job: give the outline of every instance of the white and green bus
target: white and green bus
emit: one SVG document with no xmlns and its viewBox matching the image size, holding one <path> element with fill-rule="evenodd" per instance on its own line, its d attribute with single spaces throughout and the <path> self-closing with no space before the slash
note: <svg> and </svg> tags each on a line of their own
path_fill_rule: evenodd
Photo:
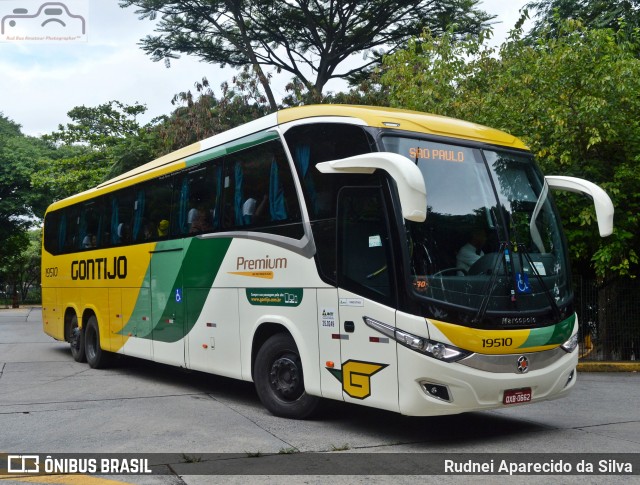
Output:
<svg viewBox="0 0 640 485">
<path fill-rule="evenodd" d="M 543 177 L 525 146 L 510 134 L 462 121 L 410 111 L 358 106 L 319 105 L 282 110 L 177 151 L 50 206 L 45 217 L 42 260 L 43 326 L 47 335 L 70 343 L 72 357 L 99 369 L 116 353 L 253 382 L 264 406 L 276 416 L 307 418 L 323 397 L 419 416 L 451 414 L 541 401 L 565 396 L 576 382 L 578 328 L 566 244 L 549 188 L 584 192 L 593 197 L 601 236 L 612 232 L 613 208 L 607 194 L 590 182 L 569 177 Z"/>
</svg>

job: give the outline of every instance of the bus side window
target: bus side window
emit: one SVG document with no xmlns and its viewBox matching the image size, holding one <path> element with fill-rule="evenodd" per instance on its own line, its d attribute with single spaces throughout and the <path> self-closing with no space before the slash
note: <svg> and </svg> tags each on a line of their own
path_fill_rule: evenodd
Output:
<svg viewBox="0 0 640 485">
<path fill-rule="evenodd" d="M 64 237 L 63 242 L 63 252 L 67 253 L 75 251 L 80 248 L 80 242 L 79 238 L 80 234 L 80 213 L 78 204 L 65 209 L 66 220 Z"/>
<path fill-rule="evenodd" d="M 174 216 L 172 220 L 172 235 L 182 236 L 214 231 L 214 209 L 217 184 L 213 179 L 215 171 L 211 162 L 197 166 L 192 170 L 176 178 L 172 205 Z"/>
<path fill-rule="evenodd" d="M 112 197 L 107 201 L 108 206 L 107 210 L 108 214 L 106 221 L 109 226 L 110 237 L 109 240 L 110 245 L 130 244 L 131 240 L 131 233 L 135 203 L 134 205 L 134 192 L 132 188 L 126 188 L 112 194 Z"/>
<path fill-rule="evenodd" d="M 44 228 L 44 247 L 47 252 L 55 255 L 60 254 L 59 236 L 61 224 L 61 216 L 63 215 L 63 211 L 59 210 L 46 214 Z"/>
<path fill-rule="evenodd" d="M 152 239 L 164 238 L 168 237 L 169 233 L 170 222 L 174 217 L 174 211 L 172 208 L 172 195 L 177 190 L 176 185 L 176 176 L 167 176 L 153 181 L 147 193 L 148 203 L 146 207 L 148 211 L 148 218 Z"/>
<path fill-rule="evenodd" d="M 216 204 L 221 182 L 220 164 L 213 164 L 210 162 L 205 165 L 190 172 L 186 176 L 189 180 L 190 187 L 188 200 L 186 221 L 187 229 L 189 234 L 199 234 L 207 232 L 211 232 L 217 229 L 216 218 Z"/>
<path fill-rule="evenodd" d="M 236 227 L 257 225 L 268 220 L 269 189 L 268 185 L 269 173 L 264 158 L 252 149 L 242 153 L 240 159 L 236 160 L 233 166 L 234 182 L 234 196 L 233 201 L 234 223 Z"/>
<path fill-rule="evenodd" d="M 103 201 L 100 197 L 86 203 L 80 206 L 80 220 L 78 241 L 81 243 L 79 249 L 94 249 L 100 246 L 101 242 L 101 235 L 103 228 Z"/>
<path fill-rule="evenodd" d="M 222 215 L 225 228 L 245 228 L 256 231 L 276 233 L 293 237 L 302 237 L 302 228 L 294 227 L 301 222 L 301 213 L 290 167 L 280 141 L 272 141 L 234 154 L 225 159 L 223 175 L 218 183 L 223 191 L 223 210 Z M 289 229 L 282 229 L 283 225 L 290 225 Z"/>
<path fill-rule="evenodd" d="M 333 174 L 322 174 L 315 169 L 317 163 L 338 159 L 371 152 L 375 144 L 370 135 L 359 126 L 339 123 L 318 123 L 294 127 L 286 133 L 285 138 L 291 152 L 298 175 L 302 183 L 307 205 L 311 219 L 321 219 L 335 217 L 337 190 L 344 184 Z M 354 176 L 350 175 L 352 181 Z"/>
<path fill-rule="evenodd" d="M 172 187 L 173 177 L 162 177 L 136 186 L 134 193 L 132 231 L 132 242 L 137 243 L 142 243 L 168 237 L 171 214 Z"/>
</svg>

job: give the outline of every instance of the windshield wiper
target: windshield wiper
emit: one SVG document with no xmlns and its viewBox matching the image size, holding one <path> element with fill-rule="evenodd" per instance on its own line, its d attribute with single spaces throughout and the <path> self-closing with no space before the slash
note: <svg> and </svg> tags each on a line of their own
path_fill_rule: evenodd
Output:
<svg viewBox="0 0 640 485">
<path fill-rule="evenodd" d="M 496 258 L 492 271 L 491 278 L 483 291 L 484 295 L 479 308 L 473 320 L 473 324 L 479 324 L 483 319 L 487 311 L 488 305 L 493 294 L 497 286 L 498 268 L 501 261 L 505 266 L 505 276 L 510 279 L 512 284 L 511 293 L 511 301 L 516 302 L 515 281 L 516 273 L 513 266 L 514 264 L 513 258 L 517 255 L 509 252 L 509 245 L 505 242 L 501 242 L 498 252 L 501 256 Z M 548 300 L 555 317 L 559 321 L 561 318 L 561 312 L 551 292 L 534 264 L 532 259 L 524 244 L 517 243 L 513 246 L 515 252 L 519 253 L 520 258 L 524 257 L 537 281 Z M 524 265 L 521 258 L 520 266 L 520 270 L 524 276 Z"/>
<path fill-rule="evenodd" d="M 491 278 L 483 291 L 484 295 L 477 313 L 472 322 L 477 325 L 482 321 L 486 313 L 489 302 L 496 287 L 496 283 L 498 274 L 497 268 L 502 261 L 505 265 L 505 276 L 509 273 L 507 265 L 509 261 L 507 260 L 508 256 L 508 242 L 501 242 L 495 262 L 491 272 Z M 513 288 L 512 290 L 512 300 L 514 297 Z"/>
<path fill-rule="evenodd" d="M 524 244 L 518 243 L 516 247 L 518 251 L 521 255 L 524 254 L 524 256 L 535 277 L 550 303 L 551 308 L 554 314 L 558 321 L 561 319 L 561 313 L 559 308 L 551 292 L 546 284 L 542 278 L 536 267 L 533 263 L 532 259 Z M 521 270 L 524 275 L 524 267 L 521 263 Z"/>
</svg>

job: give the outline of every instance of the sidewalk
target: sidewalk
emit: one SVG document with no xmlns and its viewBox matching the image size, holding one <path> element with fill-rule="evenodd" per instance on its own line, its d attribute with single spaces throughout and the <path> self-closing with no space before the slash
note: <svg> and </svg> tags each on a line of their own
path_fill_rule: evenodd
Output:
<svg viewBox="0 0 640 485">
<path fill-rule="evenodd" d="M 640 372 L 640 362 L 636 361 L 623 361 L 619 362 L 611 361 L 584 361 L 578 363 L 578 372 Z"/>
</svg>

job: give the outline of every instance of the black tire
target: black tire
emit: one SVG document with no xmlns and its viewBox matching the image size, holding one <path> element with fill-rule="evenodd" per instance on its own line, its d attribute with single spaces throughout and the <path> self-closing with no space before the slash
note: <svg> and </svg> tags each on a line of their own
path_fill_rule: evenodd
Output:
<svg viewBox="0 0 640 485">
<path fill-rule="evenodd" d="M 100 342 L 100 338 L 97 318 L 93 315 L 88 319 L 84 333 L 84 339 L 86 359 L 91 368 L 95 368 L 95 369 L 107 367 L 109 365 L 111 354 L 108 352 L 101 349 Z"/>
<path fill-rule="evenodd" d="M 277 416 L 296 419 L 304 419 L 312 415 L 320 402 L 320 398 L 307 394 L 304 388 L 304 379 L 302 365 L 298 350 L 294 340 L 289 334 L 280 333 L 274 335 L 267 340 L 258 351 L 254 365 L 253 377 L 256 390 L 261 401 L 267 410 Z"/>
<path fill-rule="evenodd" d="M 72 356 L 75 361 L 81 363 L 86 362 L 85 346 L 84 341 L 84 334 L 83 329 L 78 326 L 78 320 L 76 315 L 73 315 L 70 322 L 69 335 L 68 337 Z"/>
</svg>

